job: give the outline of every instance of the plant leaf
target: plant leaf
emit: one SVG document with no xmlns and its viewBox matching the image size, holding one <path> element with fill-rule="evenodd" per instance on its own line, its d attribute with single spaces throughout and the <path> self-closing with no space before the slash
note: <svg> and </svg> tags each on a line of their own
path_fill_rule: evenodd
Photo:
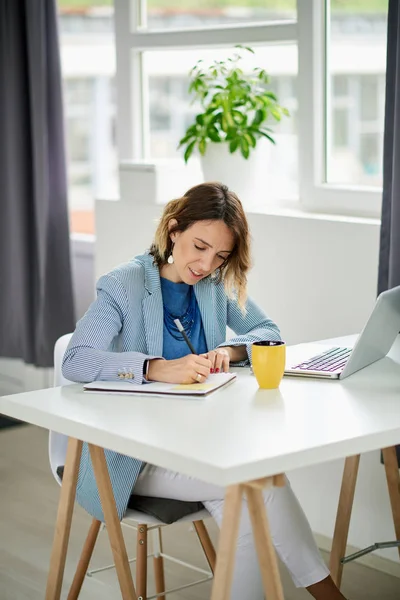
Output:
<svg viewBox="0 0 400 600">
<path fill-rule="evenodd" d="M 241 152 L 244 158 L 247 159 L 248 159 L 249 155 L 249 145 L 247 141 L 243 136 L 240 140 L 240 144 Z"/>
<path fill-rule="evenodd" d="M 215 113 L 214 113 L 210 120 L 210 124 L 215 124 L 216 122 L 221 123 L 223 113 L 221 112 L 223 111 L 219 111 Z"/>
<path fill-rule="evenodd" d="M 187 147 L 185 151 L 184 156 L 185 163 L 187 163 L 193 151 L 194 147 L 196 143 L 196 139 L 190 143 Z"/>
<path fill-rule="evenodd" d="M 206 149 L 206 140 L 203 138 L 199 140 L 198 143 L 199 150 L 201 155 L 204 156 Z"/>
<path fill-rule="evenodd" d="M 255 148 L 256 146 L 256 139 L 254 135 L 248 131 L 245 134 L 244 132 L 244 136 L 248 143 L 250 147 Z"/>
<path fill-rule="evenodd" d="M 194 137 L 194 135 L 195 134 L 191 133 L 186 135 L 179 141 L 179 144 L 178 148 L 185 144 L 186 143 Z"/>
<path fill-rule="evenodd" d="M 202 114 L 198 114 L 196 117 L 196 121 L 199 125 L 203 125 L 204 123 L 204 115 Z"/>
<path fill-rule="evenodd" d="M 192 125 L 186 130 L 185 135 L 191 134 L 195 134 L 197 129 L 197 127 L 196 125 Z"/>
<path fill-rule="evenodd" d="M 240 139 L 241 138 L 237 137 L 233 139 L 232 139 L 229 144 L 229 149 L 230 153 L 234 153 L 236 149 L 237 149 L 239 145 Z"/>
<path fill-rule="evenodd" d="M 235 122 L 239 125 L 243 125 L 245 124 L 247 120 L 247 116 L 240 111 L 238 110 L 232 110 L 232 115 Z"/>
<path fill-rule="evenodd" d="M 281 115 L 280 111 L 276 108 L 275 107 L 270 109 L 271 114 L 275 120 L 279 122 L 281 119 Z"/>
<path fill-rule="evenodd" d="M 263 109 L 257 109 L 255 113 L 255 115 L 251 125 L 254 127 L 259 125 L 265 120 L 266 116 L 265 110 Z"/>
<path fill-rule="evenodd" d="M 237 131 L 238 131 L 236 127 L 229 127 L 225 138 L 225 141 L 229 141 L 234 139 L 237 135 Z"/>
<path fill-rule="evenodd" d="M 246 50 L 253 54 L 255 53 L 253 49 L 252 48 L 248 46 L 244 46 L 240 44 L 236 44 L 238 45 L 235 45 L 235 48 L 245 49 Z"/>
<path fill-rule="evenodd" d="M 216 142 L 216 143 L 221 142 L 220 134 L 219 133 L 218 129 L 214 126 L 209 126 L 207 129 L 207 134 L 211 141 Z"/>
<path fill-rule="evenodd" d="M 268 134 L 263 130 L 260 129 L 258 132 L 258 134 L 263 136 L 267 138 L 269 141 L 275 145 L 276 143 L 274 139 Z"/>
</svg>

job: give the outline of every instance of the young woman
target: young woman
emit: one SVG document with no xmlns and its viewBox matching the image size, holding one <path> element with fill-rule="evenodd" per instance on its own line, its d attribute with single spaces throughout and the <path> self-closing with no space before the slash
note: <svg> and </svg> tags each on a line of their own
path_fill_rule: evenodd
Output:
<svg viewBox="0 0 400 600">
<path fill-rule="evenodd" d="M 246 217 L 238 197 L 221 183 L 205 183 L 192 188 L 181 198 L 171 201 L 166 205 L 150 250 L 100 278 L 97 287 L 97 297 L 77 326 L 63 360 L 63 374 L 67 379 L 78 382 L 124 379 L 145 385 L 147 381 L 179 383 L 203 382 L 211 372 L 228 371 L 230 364 L 243 365 L 251 363 L 251 343 L 264 339 L 280 339 L 279 329 L 246 294 L 247 273 L 250 267 L 249 231 Z M 280 557 L 290 572 L 296 586 L 306 588 L 316 600 L 338 600 L 344 598 L 334 584 L 316 546 L 307 520 L 288 482 L 285 487 L 265 490 L 264 497 L 274 545 Z M 201 501 L 220 526 L 222 518 L 225 489 L 106 450 L 106 456 L 119 517 L 123 518 L 132 489 L 136 495 Z M 244 500 L 240 527 L 232 595 L 234 599 L 263 600 L 263 591 L 247 508 Z M 77 500 L 95 519 L 104 520 L 87 446 L 84 444 L 77 488 Z M 191 354 L 174 321 L 180 319 L 197 353 Z M 236 336 L 226 341 L 226 326 L 234 331 Z"/>
</svg>

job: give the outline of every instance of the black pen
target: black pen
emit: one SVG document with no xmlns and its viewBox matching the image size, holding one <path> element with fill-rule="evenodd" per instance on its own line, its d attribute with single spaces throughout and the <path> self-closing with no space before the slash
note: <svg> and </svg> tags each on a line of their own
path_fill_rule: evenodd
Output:
<svg viewBox="0 0 400 600">
<path fill-rule="evenodd" d="M 192 344 L 183 327 L 179 319 L 174 319 L 174 322 L 177 327 L 179 331 L 182 335 L 192 354 L 197 354 Z"/>
</svg>

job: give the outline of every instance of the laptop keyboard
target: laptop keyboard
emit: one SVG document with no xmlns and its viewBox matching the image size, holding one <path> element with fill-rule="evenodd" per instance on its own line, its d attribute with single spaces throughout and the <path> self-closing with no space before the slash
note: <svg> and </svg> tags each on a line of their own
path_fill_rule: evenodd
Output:
<svg viewBox="0 0 400 600">
<path fill-rule="evenodd" d="M 352 350 L 347 348 L 339 347 L 332 347 L 332 348 L 301 363 L 291 368 L 296 369 L 314 371 L 332 372 L 344 367 L 349 357 Z"/>
</svg>

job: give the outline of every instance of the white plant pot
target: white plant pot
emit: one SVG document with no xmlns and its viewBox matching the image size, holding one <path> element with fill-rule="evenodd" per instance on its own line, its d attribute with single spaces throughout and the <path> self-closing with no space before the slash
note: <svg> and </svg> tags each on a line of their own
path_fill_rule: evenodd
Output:
<svg viewBox="0 0 400 600">
<path fill-rule="evenodd" d="M 256 148 L 251 150 L 249 158 L 246 160 L 238 150 L 232 154 L 229 151 L 228 144 L 224 143 L 209 143 L 207 147 L 205 155 L 201 157 L 201 162 L 203 173 L 204 181 L 219 181 L 227 185 L 230 189 L 236 193 L 243 204 L 247 205 L 256 203 L 258 196 L 267 185 L 265 173 L 266 174 L 272 144 L 266 140 L 258 140 Z"/>
</svg>

